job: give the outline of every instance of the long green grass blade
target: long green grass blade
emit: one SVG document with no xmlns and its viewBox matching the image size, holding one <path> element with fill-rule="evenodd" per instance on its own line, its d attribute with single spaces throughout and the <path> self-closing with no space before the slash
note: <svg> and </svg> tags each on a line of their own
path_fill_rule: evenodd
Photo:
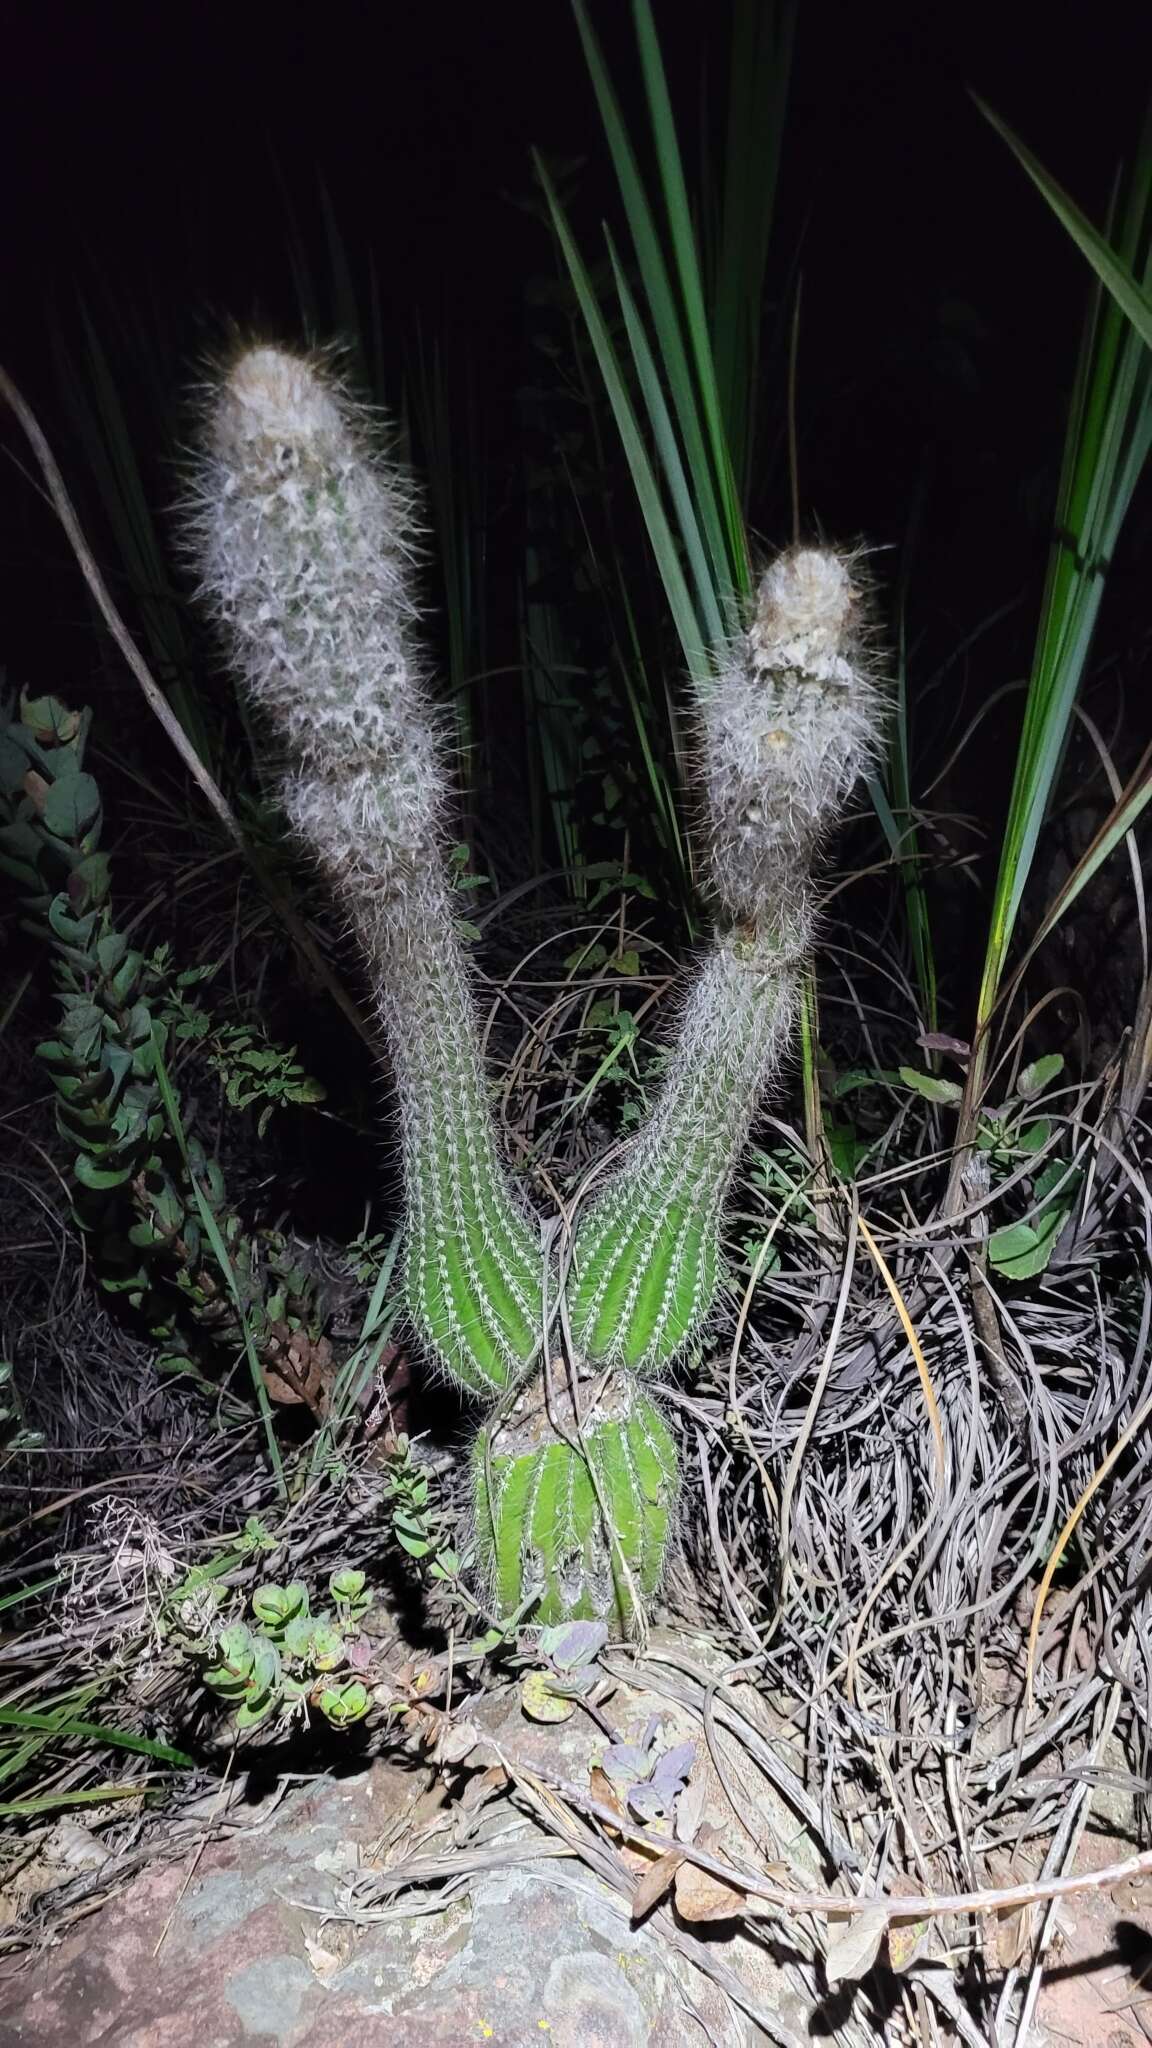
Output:
<svg viewBox="0 0 1152 2048">
<path fill-rule="evenodd" d="M 692 600 L 656 478 L 618 359 L 586 270 L 545 167 L 537 155 L 536 166 L 558 241 L 567 265 L 621 437 L 642 512 L 688 667 L 696 680 L 705 681 L 710 673 L 706 637 Z"/>
<path fill-rule="evenodd" d="M 583 0 L 572 1 L 616 174 L 644 289 L 652 331 L 655 335 L 695 495 L 698 516 L 712 563 L 715 588 L 722 601 L 740 585 L 717 492 L 680 312 L 652 209 L 644 190 L 634 152 L 593 31 L 587 21 Z"/>
<path fill-rule="evenodd" d="M 667 481 L 696 592 L 698 609 L 711 645 L 718 648 L 725 638 L 725 626 L 708 566 L 691 492 L 670 415 L 641 319 L 610 233 L 607 238 L 613 272 L 641 390 Z"/>
<path fill-rule="evenodd" d="M 634 0 L 634 16 L 665 204 L 710 459 L 713 489 L 723 522 L 725 539 L 725 567 L 733 589 L 744 595 L 751 589 L 751 575 L 743 517 L 735 484 L 717 385 L 693 224 L 663 64 L 649 0 Z"/>
<path fill-rule="evenodd" d="M 93 1806 L 112 1800 L 139 1797 L 141 1790 L 140 1782 L 107 1784 L 74 1791 L 63 1791 L 0 1803 L 0 1817 L 32 1817 L 74 1807 Z"/>
<path fill-rule="evenodd" d="M 1005 141 L 1125 315 L 1147 347 L 1152 348 L 1152 292 L 1093 225 L 1011 129 L 983 100 L 974 95 L 979 110 Z M 1147 163 L 1152 150 L 1152 116 L 1151 112 L 1141 142 L 1136 171 L 1147 176 Z"/>
<path fill-rule="evenodd" d="M 717 391 L 737 488 L 746 500 L 754 452 L 759 355 L 765 282 L 786 114 L 797 9 L 793 0 L 734 0 L 721 210 L 711 288 L 711 333 Z"/>
<path fill-rule="evenodd" d="M 121 1748 L 182 1768 L 195 1768 L 195 1759 L 186 1753 L 169 1745 L 104 1724 L 71 1719 L 65 1714 L 44 1714 L 22 1709 L 0 1707 L 0 1725 L 23 1730 L 42 1732 L 55 1737 L 82 1738 Z"/>
<path fill-rule="evenodd" d="M 1152 446 L 1152 356 L 1122 310 L 1096 282 L 1084 334 L 1070 411 L 1050 560 L 994 902 L 977 1018 L 982 1027 L 994 1008 L 1014 927 L 1062 759 L 1076 696 L 1083 676 L 1108 571 L 1135 486 Z M 1124 210 L 1117 247 L 1122 259 L 1139 257 L 1146 284 L 1152 275 L 1152 152 L 1143 149 Z"/>
</svg>

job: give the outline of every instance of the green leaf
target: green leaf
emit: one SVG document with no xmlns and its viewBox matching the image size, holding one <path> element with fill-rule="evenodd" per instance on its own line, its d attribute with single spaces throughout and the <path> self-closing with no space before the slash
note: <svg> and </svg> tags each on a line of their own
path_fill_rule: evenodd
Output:
<svg viewBox="0 0 1152 2048">
<path fill-rule="evenodd" d="M 23 697 L 21 705 L 21 725 L 29 739 L 34 739 L 41 747 L 50 749 L 68 746 L 75 742 L 85 724 L 86 714 L 72 710 L 51 694 L 35 698 Z"/>
<path fill-rule="evenodd" d="M 1017 1152 L 1027 1153 L 1040 1151 L 1048 1142 L 1052 1134 L 1053 1127 L 1050 1119 L 1042 1118 L 1014 1133 L 1012 1141 L 1012 1149 Z"/>
<path fill-rule="evenodd" d="M 1021 1070 L 1017 1083 L 1017 1092 L 1024 1100 L 1033 1100 L 1042 1093 L 1047 1086 L 1061 1074 L 1065 1063 L 1062 1055 L 1054 1053 L 1039 1058 Z"/>
<path fill-rule="evenodd" d="M 128 950 L 128 942 L 125 936 L 117 932 L 109 932 L 97 942 L 96 953 L 97 962 L 102 975 L 111 976 L 121 964 Z"/>
<path fill-rule="evenodd" d="M 235 1724 L 238 1729 L 249 1729 L 257 1726 L 268 1718 L 278 1703 L 276 1694 L 271 1694 L 254 1703 L 246 1699 L 241 1702 L 235 1712 Z"/>
<path fill-rule="evenodd" d="M 89 853 L 73 867 L 69 880 L 69 897 L 76 909 L 81 912 L 106 903 L 110 888 L 110 859 L 104 852 Z"/>
<path fill-rule="evenodd" d="M 357 1678 L 340 1687 L 328 1687 L 322 1691 L 319 1702 L 321 1711 L 335 1727 L 347 1727 L 362 1718 L 369 1710 L 370 1696 L 364 1684 Z"/>
<path fill-rule="evenodd" d="M 963 1092 L 960 1084 L 906 1067 L 898 1069 L 900 1081 L 928 1100 L 955 1105 L 961 1100 Z"/>
<path fill-rule="evenodd" d="M 133 1162 L 126 1165 L 102 1164 L 89 1153 L 81 1152 L 75 1157 L 72 1170 L 77 1180 L 86 1188 L 102 1192 L 122 1186 L 131 1179 L 134 1168 Z"/>
<path fill-rule="evenodd" d="M 63 894 L 58 894 L 53 900 L 48 916 L 49 927 L 54 936 L 66 944 L 79 947 L 86 947 L 92 936 L 96 921 L 96 912 L 90 911 L 78 919 L 73 915 L 69 899 Z"/>
<path fill-rule="evenodd" d="M 869 1142 L 861 1138 L 855 1126 L 849 1123 L 826 1122 L 824 1133 L 834 1170 L 839 1178 L 849 1183 L 854 1182 L 871 1149 Z"/>
<path fill-rule="evenodd" d="M 1062 1205 L 1057 1205 L 1042 1214 L 1034 1223 L 1015 1223 L 993 1232 L 988 1239 L 988 1257 L 994 1269 L 1008 1279 L 1019 1281 L 1030 1279 L 1043 1272 L 1049 1263 L 1069 1211 Z"/>
<path fill-rule="evenodd" d="M 71 841 L 80 840 L 90 832 L 99 821 L 101 806 L 99 789 L 94 779 L 85 772 L 60 775 L 49 787 L 45 796 L 43 815 L 45 825 L 57 837 Z"/>
<path fill-rule="evenodd" d="M 345 1659 L 345 1641 L 340 1629 L 331 1621 L 321 1618 L 316 1621 L 313 1627 L 310 1645 L 310 1655 L 315 1668 L 320 1671 L 332 1671 Z"/>
</svg>

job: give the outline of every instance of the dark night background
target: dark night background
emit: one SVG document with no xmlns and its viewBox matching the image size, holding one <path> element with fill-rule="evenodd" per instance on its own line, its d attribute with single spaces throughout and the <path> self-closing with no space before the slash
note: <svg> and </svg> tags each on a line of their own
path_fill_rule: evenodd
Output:
<svg viewBox="0 0 1152 2048">
<path fill-rule="evenodd" d="M 24 11 L 8 42 L 3 358 L 36 407 L 83 507 L 86 499 L 49 332 L 78 340 L 81 296 L 100 330 L 133 423 L 131 373 L 117 356 L 117 321 L 144 320 L 165 336 L 174 393 L 231 320 L 291 339 L 299 323 L 285 240 L 288 217 L 316 263 L 324 262 L 323 181 L 354 271 L 377 276 L 396 400 L 415 337 L 468 367 L 482 429 L 489 516 L 487 571 L 494 667 L 515 657 L 500 640 L 520 535 L 514 505 L 520 391 L 534 376 L 533 291 L 557 266 L 534 192 L 530 148 L 572 170 L 565 188 L 584 250 L 594 250 L 600 216 L 620 217 L 610 169 L 567 0 L 353 6 Z M 797 263 L 803 274 L 798 420 L 801 504 L 826 532 L 875 542 L 889 590 L 912 526 L 908 632 L 923 677 L 986 622 L 975 671 L 965 661 L 923 702 L 919 742 L 931 768 L 982 699 L 1027 671 L 1088 271 L 968 93 L 979 90 L 1098 221 L 1119 159 L 1138 134 L 1152 35 L 1133 11 L 808 3 L 802 5 L 766 313 L 769 337 L 783 333 Z M 78 579 L 58 531 L 9 463 L 3 488 L 4 659 L 11 679 L 38 688 L 84 687 L 89 627 Z M 655 0 L 690 175 L 714 132 L 723 92 L 726 10 Z M 1124 768 L 1147 737 L 1142 699 L 1122 679 L 1143 623 L 1149 517 L 1146 491 L 1133 509 L 1104 614 L 1100 663 L 1116 683 L 1103 716 Z M 996 837 L 1014 750 L 1011 722 L 987 735 L 946 795 Z M 776 422 L 784 421 L 783 350 L 766 356 L 768 449 L 751 521 L 767 542 L 788 536 L 788 502 Z M 630 10 L 619 0 L 590 7 L 629 109 L 638 107 Z M 141 449 L 160 505 L 172 496 L 171 449 Z M 25 462 L 16 433 L 5 428 L 5 450 Z M 499 685 L 488 715 L 500 740 Z"/>
</svg>

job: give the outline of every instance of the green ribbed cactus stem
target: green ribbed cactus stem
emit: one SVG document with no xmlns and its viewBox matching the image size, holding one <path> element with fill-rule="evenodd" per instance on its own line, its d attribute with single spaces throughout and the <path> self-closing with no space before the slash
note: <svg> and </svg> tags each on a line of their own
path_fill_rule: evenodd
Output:
<svg viewBox="0 0 1152 2048">
<path fill-rule="evenodd" d="M 662 1576 L 677 1495 L 678 1469 L 674 1438 L 652 1400 L 629 1376 L 584 1378 L 580 1385 L 582 1419 L 579 1426 L 562 1370 L 553 1366 L 547 1399 L 543 1374 L 535 1375 L 518 1391 L 511 1412 L 482 1430 L 472 1451 L 473 1512 L 478 1561 L 499 1611 L 510 1616 L 535 1597 L 530 1619 L 546 1626 L 568 1619 L 601 1619 L 631 1634 Z"/>
<path fill-rule="evenodd" d="M 720 1277 L 722 1209 L 754 1115 L 789 1046 L 813 920 L 812 862 L 816 849 L 876 748 L 882 705 L 862 656 L 863 595 L 851 558 L 827 549 L 795 549 L 777 559 L 761 581 L 752 624 L 697 705 L 709 884 L 718 913 L 717 940 L 690 990 L 665 1081 L 650 1121 L 631 1144 L 620 1169 L 577 1224 L 566 1291 L 573 1339 L 587 1359 L 650 1375 L 665 1370 L 703 1324 Z"/>
<path fill-rule="evenodd" d="M 331 879 L 364 946 L 390 1053 L 399 1106 L 408 1207 L 407 1277 L 412 1319 L 446 1370 L 470 1391 L 491 1397 L 524 1372 L 539 1342 L 544 1266 L 537 1228 L 515 1198 L 499 1156 L 479 1051 L 468 972 L 456 931 L 443 857 L 446 784 L 442 733 L 413 644 L 412 507 L 405 483 L 377 446 L 376 428 L 329 372 L 308 358 L 264 346 L 240 353 L 211 395 L 189 532 L 204 595 L 221 626 L 248 696 L 266 715 L 290 765 L 280 791 L 289 820 Z"/>
<path fill-rule="evenodd" d="M 800 924 L 789 933 L 761 939 L 730 936 L 717 944 L 688 997 L 675 1058 L 650 1121 L 633 1145 L 629 1158 L 577 1229 L 567 1293 L 573 1340 L 590 1359 L 653 1375 L 667 1368 L 708 1314 L 720 1276 L 720 1238 L 724 1201 L 760 1095 L 789 1045 L 808 928 Z"/>
</svg>

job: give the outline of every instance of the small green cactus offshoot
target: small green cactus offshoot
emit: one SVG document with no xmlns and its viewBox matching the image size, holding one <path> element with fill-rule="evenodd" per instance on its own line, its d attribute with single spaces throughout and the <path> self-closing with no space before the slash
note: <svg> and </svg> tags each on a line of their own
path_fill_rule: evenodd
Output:
<svg viewBox="0 0 1152 2048">
<path fill-rule="evenodd" d="M 547 1375 L 533 1376 L 516 1392 L 510 1411 L 481 1430 L 471 1454 L 477 1554 L 501 1612 L 513 1612 L 535 1597 L 532 1619 L 547 1626 L 569 1619 L 593 1620 L 607 1617 L 627 1633 L 635 1626 L 660 1581 L 677 1491 L 677 1459 L 672 1435 L 650 1397 L 626 1376 L 588 1373 L 577 1383 L 579 1414 L 559 1365 Z"/>
<path fill-rule="evenodd" d="M 697 971 L 657 1105 L 556 1263 L 507 1176 L 493 1125 L 445 850 L 446 779 L 439 723 L 413 643 L 410 493 L 378 448 L 372 423 L 321 364 L 268 346 L 243 351 L 222 376 L 210 402 L 190 533 L 205 596 L 224 631 L 250 699 L 267 714 L 290 765 L 281 793 L 288 818 L 328 874 L 362 941 L 388 1046 L 397 1095 L 407 1197 L 407 1292 L 412 1323 L 443 1370 L 495 1411 L 471 1455 L 475 1548 L 495 1601 L 509 1615 L 535 1596 L 534 1618 L 546 1624 L 583 1616 L 634 1629 L 659 1583 L 678 1493 L 674 1440 L 641 1378 L 664 1372 L 700 1330 L 720 1284 L 723 1207 L 757 1107 L 789 1043 L 812 925 L 812 858 L 876 747 L 881 707 L 860 652 L 861 590 L 852 559 L 829 548 L 792 548 L 766 570 L 751 621 L 696 702 L 707 863 L 718 928 L 710 954 Z M 562 1279 L 576 1356 L 553 1366 L 556 1336 L 546 1312 Z"/>
</svg>

